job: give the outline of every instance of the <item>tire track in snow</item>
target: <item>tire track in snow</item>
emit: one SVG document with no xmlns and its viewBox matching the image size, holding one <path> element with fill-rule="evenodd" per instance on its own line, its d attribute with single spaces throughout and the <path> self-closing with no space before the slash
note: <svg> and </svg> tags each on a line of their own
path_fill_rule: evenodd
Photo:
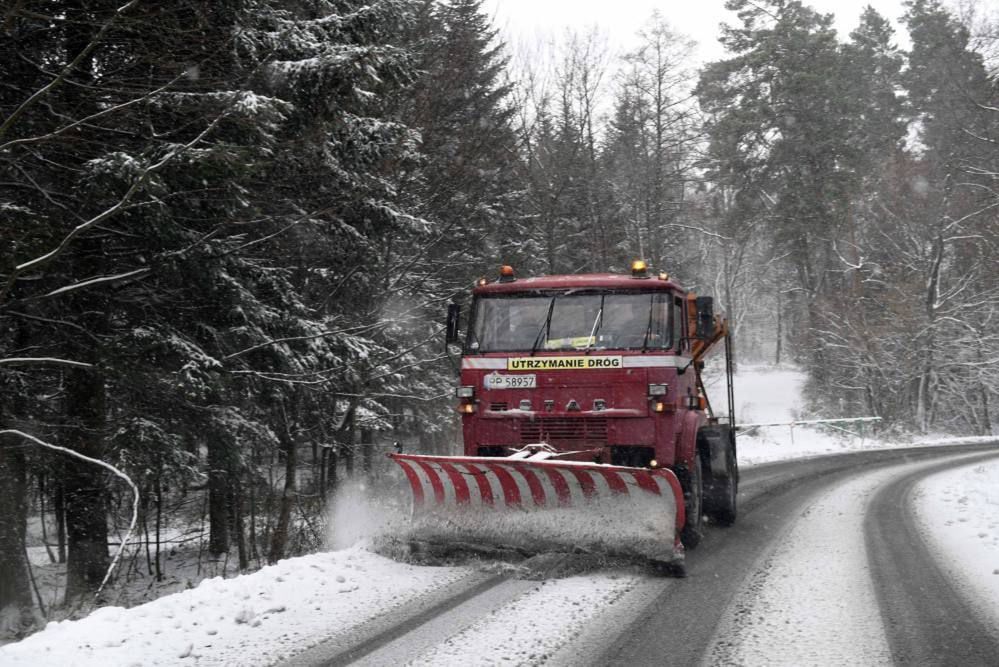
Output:
<svg viewBox="0 0 999 667">
<path fill-rule="evenodd" d="M 994 457 L 994 453 L 985 456 L 954 458 L 947 462 L 926 466 L 894 481 L 879 492 L 865 521 L 870 557 L 881 575 L 877 582 L 877 590 L 894 660 L 900 664 L 995 665 L 999 654 L 999 636 L 990 623 L 992 614 L 982 615 L 973 599 L 968 599 L 961 585 L 963 580 L 950 576 L 939 560 L 943 555 L 928 547 L 912 508 L 912 491 L 920 481 L 948 469 Z"/>
<path fill-rule="evenodd" d="M 609 664 L 660 667 L 667 658 L 670 664 L 700 664 L 710 652 L 720 621 L 753 574 L 752 564 L 764 560 L 804 509 L 827 490 L 856 478 L 858 468 L 867 471 L 899 465 L 899 460 L 927 460 L 952 455 L 954 450 L 914 448 L 890 451 L 875 450 L 748 467 L 743 471 L 739 494 L 740 518 L 733 527 L 710 527 L 700 548 L 688 554 L 688 579 L 648 581 L 618 601 L 611 612 L 591 621 L 577 639 L 562 648 L 551 662 L 558 665 L 602 667 Z M 958 449 L 962 451 L 982 451 L 982 445 Z"/>
<path fill-rule="evenodd" d="M 497 597 L 493 589 L 509 583 L 505 576 L 483 572 L 474 572 L 459 580 L 445 585 L 430 593 L 415 598 L 359 625 L 333 635 L 325 641 L 295 655 L 281 663 L 283 667 L 304 667 L 316 665 L 335 667 L 354 663 L 411 633 L 456 608 L 463 608 L 469 600 L 476 600 L 484 595 L 488 599 Z"/>
<path fill-rule="evenodd" d="M 926 463 L 873 470 L 821 494 L 786 531 L 777 547 L 760 563 L 725 615 L 711 650 L 706 656 L 710 664 L 826 665 L 831 664 L 893 664 L 892 654 L 875 590 L 862 520 L 874 494 L 892 479 L 940 464 Z"/>
<path fill-rule="evenodd" d="M 622 574 L 606 573 L 535 582 L 533 588 L 501 607 L 494 609 L 460 631 L 448 637 L 441 643 L 407 663 L 410 667 L 432 667 L 438 665 L 537 665 L 547 662 L 557 651 L 580 633 L 587 622 L 606 613 L 607 608 L 636 586 L 640 578 Z M 378 664 L 392 664 L 381 660 Z"/>
</svg>

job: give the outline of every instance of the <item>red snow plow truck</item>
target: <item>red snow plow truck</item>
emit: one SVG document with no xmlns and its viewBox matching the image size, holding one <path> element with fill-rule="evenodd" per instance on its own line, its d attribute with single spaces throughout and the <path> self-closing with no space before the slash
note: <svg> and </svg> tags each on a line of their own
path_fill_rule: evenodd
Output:
<svg viewBox="0 0 999 667">
<path fill-rule="evenodd" d="M 567 275 L 519 278 L 505 265 L 496 281 L 481 279 L 473 290 L 469 324 L 460 333 L 461 307 L 449 305 L 446 338 L 452 353 L 461 353 L 460 384 L 456 391 L 464 441 L 464 456 L 390 454 L 406 475 L 413 495 L 413 533 L 435 540 L 509 546 L 530 552 L 577 550 L 641 557 L 683 573 L 684 550 L 699 544 L 704 519 L 727 526 L 735 521 L 738 478 L 733 410 L 731 343 L 726 319 L 713 312 L 713 299 L 688 292 L 666 274 L 650 272 L 644 262 L 637 261 L 629 274 Z M 712 408 L 702 378 L 705 355 L 717 348 L 725 350 L 726 415 L 718 415 Z"/>
</svg>

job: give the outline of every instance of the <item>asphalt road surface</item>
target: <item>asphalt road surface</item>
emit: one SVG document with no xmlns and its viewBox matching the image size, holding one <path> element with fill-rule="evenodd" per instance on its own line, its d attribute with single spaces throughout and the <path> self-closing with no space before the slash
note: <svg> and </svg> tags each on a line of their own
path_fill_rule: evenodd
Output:
<svg viewBox="0 0 999 667">
<path fill-rule="evenodd" d="M 554 665 L 879 664 L 920 665 L 999 665 L 999 632 L 993 618 L 980 618 L 949 579 L 917 530 L 908 495 L 920 480 L 948 468 L 999 457 L 999 444 L 866 451 L 764 465 L 741 472 L 738 522 L 729 528 L 709 527 L 699 548 L 687 554 L 687 578 L 673 580 L 644 571 L 637 585 L 596 616 L 557 649 L 527 662 Z M 552 555 L 535 559 L 530 579 L 488 572 L 478 572 L 427 598 L 414 601 L 345 634 L 337 634 L 295 657 L 288 665 L 402 665 L 530 591 L 537 591 L 543 577 L 606 571 L 607 566 L 573 561 L 577 557 Z M 489 655 L 467 655 L 462 664 L 490 664 Z"/>
</svg>

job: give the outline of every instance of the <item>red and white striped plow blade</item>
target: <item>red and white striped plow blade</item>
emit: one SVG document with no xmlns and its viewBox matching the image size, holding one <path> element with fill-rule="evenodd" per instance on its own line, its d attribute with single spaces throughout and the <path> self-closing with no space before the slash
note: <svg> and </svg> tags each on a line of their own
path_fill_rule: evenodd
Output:
<svg viewBox="0 0 999 667">
<path fill-rule="evenodd" d="M 684 522 L 683 496 L 678 479 L 671 470 L 635 468 L 552 460 L 517 460 L 506 458 L 389 454 L 408 478 L 413 496 L 413 534 L 435 539 L 504 545 L 539 551 L 577 548 L 613 554 L 635 555 L 662 562 L 676 562 L 683 559 L 683 548 L 677 535 Z"/>
</svg>

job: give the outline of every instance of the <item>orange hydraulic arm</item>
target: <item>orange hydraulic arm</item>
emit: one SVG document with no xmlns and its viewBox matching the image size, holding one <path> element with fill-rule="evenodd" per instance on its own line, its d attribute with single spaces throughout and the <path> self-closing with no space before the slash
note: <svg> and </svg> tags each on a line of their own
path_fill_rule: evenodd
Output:
<svg viewBox="0 0 999 667">
<path fill-rule="evenodd" d="M 728 324 L 727 319 L 720 315 L 713 315 L 712 328 L 710 335 L 704 339 L 693 337 L 691 349 L 694 362 L 701 360 L 713 349 L 715 345 L 726 338 L 728 334 Z M 697 330 L 697 319 L 696 294 L 689 292 L 687 296 L 688 304 L 688 331 L 693 332 Z"/>
</svg>

